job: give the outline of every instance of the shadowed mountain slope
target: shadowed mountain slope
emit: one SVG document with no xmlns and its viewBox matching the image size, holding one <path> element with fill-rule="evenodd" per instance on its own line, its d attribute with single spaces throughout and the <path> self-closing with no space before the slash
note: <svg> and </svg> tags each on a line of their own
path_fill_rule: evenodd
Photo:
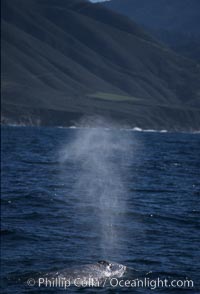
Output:
<svg viewBox="0 0 200 294">
<path fill-rule="evenodd" d="M 131 18 L 146 29 L 158 39 L 180 54 L 191 58 L 200 62 L 200 0 L 125 0 L 113 0 L 105 2 L 105 6 L 115 11 L 123 14 Z"/>
<path fill-rule="evenodd" d="M 7 123 L 13 122 L 18 123 L 53 125 L 69 125 L 84 115 L 98 114 L 110 117 L 124 124 L 145 128 L 190 129 L 198 129 L 200 124 L 199 100 L 200 68 L 189 60 L 180 57 L 156 41 L 133 22 L 122 16 L 110 11 L 99 4 L 93 4 L 82 0 L 2 0 L 2 122 Z"/>
</svg>

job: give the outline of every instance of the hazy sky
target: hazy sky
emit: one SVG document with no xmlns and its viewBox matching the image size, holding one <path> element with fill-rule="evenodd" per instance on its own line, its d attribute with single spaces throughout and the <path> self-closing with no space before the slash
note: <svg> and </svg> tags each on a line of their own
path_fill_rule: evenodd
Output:
<svg viewBox="0 0 200 294">
<path fill-rule="evenodd" d="M 92 2 L 99 2 L 108 1 L 110 0 L 89 0 Z"/>
</svg>

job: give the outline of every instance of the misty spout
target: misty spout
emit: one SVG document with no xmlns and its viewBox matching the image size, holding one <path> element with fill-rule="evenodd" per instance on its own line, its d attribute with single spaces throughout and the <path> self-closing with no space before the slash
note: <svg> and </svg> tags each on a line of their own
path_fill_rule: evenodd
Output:
<svg viewBox="0 0 200 294">
<path fill-rule="evenodd" d="M 96 219 L 96 224 L 90 227 L 98 232 L 100 240 L 99 248 L 101 257 L 106 258 L 110 257 L 113 254 L 117 254 L 123 234 L 121 228 L 116 226 L 116 223 L 120 223 L 119 218 L 123 218 L 123 213 L 125 210 L 127 194 L 125 186 L 123 182 L 123 171 L 125 164 L 124 164 L 128 157 L 129 150 L 127 138 L 121 138 L 120 133 L 113 130 L 109 130 L 102 127 L 96 127 L 77 130 L 76 134 L 71 144 L 67 145 L 64 154 L 63 160 L 66 162 L 70 162 L 75 165 L 78 171 L 76 180 L 74 186 L 74 197 L 76 198 L 76 202 L 81 202 L 81 211 L 77 213 L 88 214 L 88 207 L 90 212 Z"/>
</svg>

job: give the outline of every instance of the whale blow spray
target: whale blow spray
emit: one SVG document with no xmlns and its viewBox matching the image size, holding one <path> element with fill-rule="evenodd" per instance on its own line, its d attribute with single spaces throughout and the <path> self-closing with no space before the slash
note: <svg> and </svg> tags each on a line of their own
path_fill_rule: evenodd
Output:
<svg viewBox="0 0 200 294">
<path fill-rule="evenodd" d="M 74 137 L 65 148 L 62 158 L 65 162 L 72 164 L 76 173 L 76 177 L 73 188 L 74 200 L 78 205 L 77 217 L 85 219 L 85 223 L 89 228 L 88 235 L 91 232 L 99 236 L 99 248 L 100 250 L 99 257 L 106 258 L 114 257 L 118 255 L 123 242 L 123 229 L 124 215 L 126 206 L 127 194 L 124 182 L 124 178 L 125 170 L 130 162 L 131 150 L 129 144 L 128 134 L 112 128 L 106 129 L 104 120 L 93 122 L 93 127 L 81 128 L 74 130 Z"/>
</svg>

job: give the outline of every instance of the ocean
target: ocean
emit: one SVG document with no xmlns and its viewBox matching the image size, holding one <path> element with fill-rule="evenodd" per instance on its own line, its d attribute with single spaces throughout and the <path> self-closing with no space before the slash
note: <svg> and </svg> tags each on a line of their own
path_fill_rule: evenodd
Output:
<svg viewBox="0 0 200 294">
<path fill-rule="evenodd" d="M 124 130 L 97 128 L 63 128 L 2 126 L 2 142 L 1 223 L 2 249 L 1 267 L 2 293 L 59 293 L 63 291 L 70 293 L 123 293 L 200 293 L 199 277 L 200 265 L 200 134 L 157 132 L 138 132 L 130 130 Z M 120 263 L 150 279 L 166 279 L 179 281 L 179 287 L 156 287 L 154 291 L 147 286 L 134 287 L 134 285 L 125 286 L 125 279 L 117 286 L 116 281 L 103 287 L 97 288 L 89 286 L 80 288 L 73 285 L 65 289 L 57 286 L 40 287 L 36 284 L 28 286 L 27 281 L 44 274 L 75 266 L 95 263 L 100 260 L 106 260 Z M 193 286 L 183 288 L 181 283 L 186 280 L 193 281 Z"/>
</svg>

